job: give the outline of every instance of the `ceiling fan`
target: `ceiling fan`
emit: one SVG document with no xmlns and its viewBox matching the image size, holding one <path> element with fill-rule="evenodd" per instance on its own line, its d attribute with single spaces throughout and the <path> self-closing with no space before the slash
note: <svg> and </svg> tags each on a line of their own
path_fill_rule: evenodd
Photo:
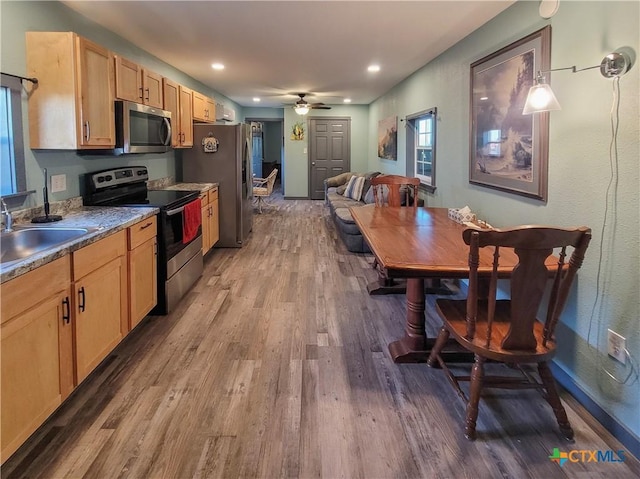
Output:
<svg viewBox="0 0 640 479">
<path fill-rule="evenodd" d="M 296 112 L 300 115 L 304 115 L 308 113 L 312 109 L 331 109 L 331 107 L 327 106 L 323 103 L 309 103 L 303 98 L 307 95 L 304 93 L 297 93 L 300 99 L 297 101 L 293 107 Z"/>
</svg>

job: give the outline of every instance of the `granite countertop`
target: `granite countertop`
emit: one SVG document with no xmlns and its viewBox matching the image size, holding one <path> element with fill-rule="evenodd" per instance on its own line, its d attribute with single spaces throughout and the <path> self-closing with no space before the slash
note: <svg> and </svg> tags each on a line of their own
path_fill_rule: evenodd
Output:
<svg viewBox="0 0 640 479">
<path fill-rule="evenodd" d="M 9 264 L 0 265 L 0 284 L 55 260 L 105 237 L 124 229 L 138 222 L 157 214 L 159 210 L 154 207 L 83 207 L 63 217 L 61 221 L 44 225 L 28 223 L 15 224 L 18 228 L 22 226 L 39 227 L 79 227 L 96 229 L 87 234 L 75 239 L 70 240 L 55 247 L 30 256 L 22 260 Z"/>
<path fill-rule="evenodd" d="M 154 188 L 152 189 L 169 190 L 176 190 L 193 191 L 197 191 L 204 192 L 219 186 L 219 183 L 178 183 L 167 186 Z"/>
</svg>

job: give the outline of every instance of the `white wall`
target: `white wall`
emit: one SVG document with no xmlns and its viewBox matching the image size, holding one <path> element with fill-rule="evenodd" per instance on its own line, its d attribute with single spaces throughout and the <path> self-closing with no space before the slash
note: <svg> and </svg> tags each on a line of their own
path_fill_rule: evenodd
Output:
<svg viewBox="0 0 640 479">
<path fill-rule="evenodd" d="M 404 81 L 371 105 L 369 116 L 369 168 L 404 174 L 406 170 L 404 126 L 398 128 L 398 162 L 376 160 L 376 140 L 378 120 L 397 113 L 399 118 L 434 106 L 438 108 L 436 193 L 427 197 L 428 206 L 458 207 L 468 204 L 483 219 L 498 227 L 528 223 L 566 226 L 587 225 L 593 229 L 593 240 L 557 332 L 561 346 L 555 361 L 588 396 L 636 437 L 640 436 L 640 388 L 638 384 L 623 386 L 609 379 L 605 367 L 623 379 L 627 371 L 606 357 L 606 329 L 611 328 L 627 338 L 627 347 L 636 360 L 640 359 L 640 260 L 639 144 L 640 132 L 640 66 L 636 64 L 620 81 L 621 97 L 617 168 L 620 173 L 616 187 L 607 199 L 606 192 L 610 177 L 609 147 L 611 140 L 609 112 L 612 104 L 612 80 L 604 78 L 597 69 L 578 73 L 554 72 L 551 83 L 563 110 L 551 113 L 547 203 L 469 184 L 469 72 L 471 63 L 548 24 L 552 26 L 552 68 L 576 65 L 580 68 L 599 64 L 605 54 L 627 46 L 638 56 L 640 2 L 561 2 L 558 13 L 549 21 L 538 16 L 538 2 L 519 2 Z M 600 238 L 607 204 L 609 213 L 603 242 Z M 593 310 L 596 294 L 602 299 Z M 599 264 L 601 268 L 599 288 L 597 284 Z M 602 262 L 598 257 L 602 247 Z"/>
</svg>

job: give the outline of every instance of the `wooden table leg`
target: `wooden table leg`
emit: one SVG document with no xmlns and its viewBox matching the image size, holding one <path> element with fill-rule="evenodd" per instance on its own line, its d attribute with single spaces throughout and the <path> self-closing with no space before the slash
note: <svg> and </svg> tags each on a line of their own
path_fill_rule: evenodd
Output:
<svg viewBox="0 0 640 479">
<path fill-rule="evenodd" d="M 407 307 L 405 333 L 404 337 L 389 344 L 389 351 L 394 363 L 426 363 L 428 359 L 431 349 L 435 343 L 435 338 L 428 338 L 425 329 L 425 280 L 421 278 L 408 278 L 407 283 L 406 295 L 407 299 Z M 441 355 L 446 362 L 473 362 L 473 356 L 453 342 L 442 351 Z"/>
<path fill-rule="evenodd" d="M 401 339 L 390 343 L 389 350 L 394 362 L 398 363 L 419 362 L 425 362 L 428 356 L 427 339 L 425 329 L 425 305 L 424 282 L 424 278 L 411 278 L 407 280 L 406 298 L 407 296 L 407 310 L 405 332 L 405 336 Z"/>
</svg>

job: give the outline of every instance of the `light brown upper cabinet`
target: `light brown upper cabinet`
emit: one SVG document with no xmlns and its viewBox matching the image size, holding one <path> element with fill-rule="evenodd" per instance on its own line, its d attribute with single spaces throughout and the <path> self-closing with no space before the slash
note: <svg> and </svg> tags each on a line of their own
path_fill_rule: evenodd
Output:
<svg viewBox="0 0 640 479">
<path fill-rule="evenodd" d="M 119 55 L 115 55 L 115 94 L 116 98 L 143 104 L 159 108 L 163 108 L 162 76 L 144 68 L 137 64 Z"/>
<path fill-rule="evenodd" d="M 181 86 L 179 87 L 180 109 L 180 117 L 182 136 L 182 141 L 181 146 L 186 147 L 193 147 L 193 107 L 192 105 L 193 91 L 185 87 Z"/>
<path fill-rule="evenodd" d="M 212 99 L 198 92 L 194 91 L 193 94 L 193 121 L 212 123 L 216 121 L 215 101 Z"/>
<path fill-rule="evenodd" d="M 28 105 L 29 117 L 30 147 L 34 149 L 67 149 L 71 150 L 115 147 L 114 84 L 113 56 L 110 51 L 72 32 L 26 32 L 27 76 L 37 78 L 40 82 L 30 87 Z"/>
<path fill-rule="evenodd" d="M 193 138 L 192 95 L 192 91 L 184 86 L 163 77 L 163 87 L 164 109 L 171 112 L 172 116 L 171 122 L 173 131 L 172 136 L 172 148 L 189 148 L 193 146 Z"/>
<path fill-rule="evenodd" d="M 159 108 L 163 108 L 162 76 L 149 70 L 143 69 L 143 96 L 144 94 L 143 102 L 147 105 Z"/>
</svg>

